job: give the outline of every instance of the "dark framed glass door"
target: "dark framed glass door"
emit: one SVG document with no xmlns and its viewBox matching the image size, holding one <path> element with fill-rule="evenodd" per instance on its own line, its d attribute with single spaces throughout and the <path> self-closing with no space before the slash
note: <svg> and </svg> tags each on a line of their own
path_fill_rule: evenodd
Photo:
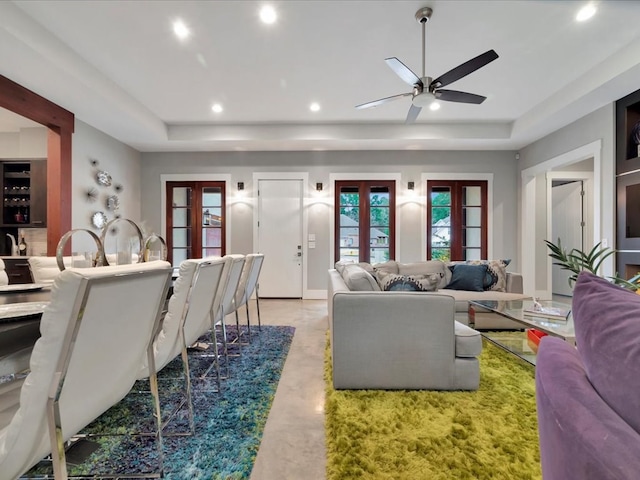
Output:
<svg viewBox="0 0 640 480">
<path fill-rule="evenodd" d="M 167 182 L 166 188 L 167 208 L 167 236 L 168 258 L 173 265 L 178 265 L 184 260 L 191 258 L 203 258 L 209 256 L 223 256 L 226 252 L 225 239 L 226 235 L 225 206 L 225 182 Z"/>
</svg>

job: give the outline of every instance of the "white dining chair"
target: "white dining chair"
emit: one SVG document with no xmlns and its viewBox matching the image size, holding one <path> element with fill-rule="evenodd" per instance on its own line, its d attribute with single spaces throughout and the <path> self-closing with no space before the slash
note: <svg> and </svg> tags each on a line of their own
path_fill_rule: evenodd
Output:
<svg viewBox="0 0 640 480">
<path fill-rule="evenodd" d="M 160 322 L 162 308 L 171 279 L 171 265 L 166 262 L 151 262 L 146 264 L 66 270 L 57 277 L 52 288 L 51 302 L 44 311 L 40 325 L 41 336 L 37 341 L 31 354 L 30 371 L 26 378 L 0 384 L 0 478 L 13 480 L 27 471 L 46 456 L 51 454 L 55 480 L 67 479 L 64 444 L 83 428 L 127 395 L 137 379 L 142 357 L 148 358 L 151 389 L 154 396 L 154 411 L 160 475 L 163 470 L 161 429 L 153 344 Z"/>
<path fill-rule="evenodd" d="M 157 373 L 174 359 L 181 355 L 185 385 L 185 401 L 188 407 L 190 432 L 194 433 L 193 408 L 191 396 L 191 376 L 187 348 L 198 340 L 202 326 L 210 325 L 214 299 L 222 283 L 224 268 L 231 260 L 220 257 L 210 257 L 203 259 L 191 259 L 181 262 L 178 276 L 174 282 L 173 291 L 168 303 L 167 311 L 163 318 L 161 329 L 154 343 L 155 366 Z M 217 343 L 213 341 L 217 391 L 220 391 L 220 373 Z M 144 378 L 149 376 L 148 361 L 144 359 L 139 377 Z M 171 416 L 164 422 L 163 427 L 171 420 Z"/>
<path fill-rule="evenodd" d="M 234 306 L 237 330 L 241 336 L 238 310 L 244 305 L 246 308 L 247 332 L 247 342 L 251 342 L 251 329 L 249 307 L 249 301 L 255 290 L 256 296 L 256 302 L 258 322 L 258 327 L 261 331 L 261 323 L 259 303 L 259 293 L 258 282 L 261 269 L 264 259 L 264 254 L 250 254 L 246 255 L 240 282 L 234 298 Z"/>
</svg>

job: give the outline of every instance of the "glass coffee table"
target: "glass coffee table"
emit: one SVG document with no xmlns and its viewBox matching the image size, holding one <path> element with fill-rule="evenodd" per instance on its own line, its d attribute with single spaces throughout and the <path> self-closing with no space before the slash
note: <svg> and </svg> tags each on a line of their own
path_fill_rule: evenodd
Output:
<svg viewBox="0 0 640 480">
<path fill-rule="evenodd" d="M 533 307 L 534 303 L 532 299 L 519 300 L 503 301 L 480 300 L 470 301 L 470 309 L 474 309 L 475 314 L 497 314 L 521 324 L 523 329 L 533 329 L 543 333 L 561 338 L 575 346 L 575 331 L 571 313 L 566 319 L 552 318 L 525 312 Z M 526 332 L 496 331 L 480 331 L 483 337 L 500 347 L 514 354 L 535 365 L 535 352 L 529 345 Z M 570 309 L 570 304 L 552 301 L 538 301 L 544 307 L 548 307 Z M 474 326 L 470 315 L 470 326 Z"/>
</svg>

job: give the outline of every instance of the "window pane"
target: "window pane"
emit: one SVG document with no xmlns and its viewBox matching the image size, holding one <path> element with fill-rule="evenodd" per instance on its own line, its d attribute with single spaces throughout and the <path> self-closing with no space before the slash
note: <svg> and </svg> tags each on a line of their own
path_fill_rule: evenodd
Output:
<svg viewBox="0 0 640 480">
<path fill-rule="evenodd" d="M 387 248 L 370 248 L 370 263 L 372 264 L 377 263 L 381 263 L 390 260 L 389 249 Z"/>
<path fill-rule="evenodd" d="M 190 245 L 189 238 L 189 229 L 185 228 L 173 228 L 172 234 L 173 244 L 174 247 L 185 248 Z"/>
<path fill-rule="evenodd" d="M 381 206 L 388 206 L 390 205 L 389 201 L 389 197 L 388 188 L 384 187 L 378 187 L 377 189 L 378 191 L 374 193 L 376 189 L 372 188 L 372 192 L 369 197 L 370 199 L 370 207 Z"/>
<path fill-rule="evenodd" d="M 431 219 L 432 225 L 437 226 L 450 226 L 450 208 L 436 207 L 438 208 L 432 208 L 432 214 Z"/>
<path fill-rule="evenodd" d="M 432 248 L 446 247 L 450 247 L 450 243 L 451 229 L 448 227 L 441 227 L 437 228 L 433 228 L 431 231 L 431 242 Z"/>
<path fill-rule="evenodd" d="M 357 187 L 344 187 L 341 189 L 340 200 L 340 206 L 359 206 L 359 196 L 358 192 Z M 351 191 L 353 193 L 347 193 Z"/>
<path fill-rule="evenodd" d="M 465 249 L 463 250 L 464 260 L 481 260 L 481 252 L 480 248 L 474 248 L 472 249 Z"/>
<path fill-rule="evenodd" d="M 191 206 L 191 188 L 187 187 L 174 187 L 172 191 L 172 203 L 174 207 L 179 206 Z"/>
<path fill-rule="evenodd" d="M 359 243 L 359 228 L 344 228 L 344 227 L 340 229 L 340 247 L 353 247 L 357 248 Z"/>
<path fill-rule="evenodd" d="M 482 244 L 481 241 L 481 234 L 482 232 L 480 228 L 467 228 L 463 230 L 463 247 L 469 247 L 480 248 Z"/>
<path fill-rule="evenodd" d="M 356 247 L 352 248 L 340 248 L 340 261 L 348 261 L 359 262 L 359 249 Z"/>
<path fill-rule="evenodd" d="M 438 248 L 436 249 L 432 249 L 432 251 L 431 258 L 435 260 L 440 260 L 446 262 L 450 261 L 450 249 Z"/>
<path fill-rule="evenodd" d="M 479 227 L 481 226 L 482 218 L 482 207 L 464 207 L 463 210 L 463 221 L 465 226 Z"/>
<path fill-rule="evenodd" d="M 185 227 L 189 225 L 190 217 L 190 208 L 184 207 L 174 207 L 172 212 L 173 218 L 173 226 L 178 227 Z"/>
<path fill-rule="evenodd" d="M 204 187 L 202 197 L 202 203 L 204 207 L 220 207 L 222 204 L 222 189 L 219 187 Z"/>
<path fill-rule="evenodd" d="M 481 186 L 467 186 L 462 188 L 462 201 L 463 205 L 470 206 L 478 206 L 482 205 Z"/>
<path fill-rule="evenodd" d="M 431 200 L 432 206 L 451 206 L 451 193 L 449 187 L 437 187 L 432 189 L 431 196 Z"/>
<path fill-rule="evenodd" d="M 389 212 L 389 208 L 385 207 L 370 207 L 370 224 L 373 228 L 373 226 L 379 226 L 381 227 L 388 226 L 390 221 Z"/>
<path fill-rule="evenodd" d="M 188 256 L 188 251 L 187 249 L 179 248 L 173 248 L 172 256 L 173 262 L 173 266 L 179 266 L 182 261 L 187 260 Z"/>
<path fill-rule="evenodd" d="M 220 248 L 204 248 L 202 251 L 202 256 L 203 258 L 211 256 L 222 256 L 222 252 Z"/>
<path fill-rule="evenodd" d="M 210 247 L 214 247 L 219 248 L 222 246 L 221 229 L 219 228 L 202 228 L 202 248 Z"/>
<path fill-rule="evenodd" d="M 340 207 L 340 226 L 357 226 L 359 223 L 359 207 Z"/>
<path fill-rule="evenodd" d="M 389 245 L 389 228 L 370 228 L 370 237 L 369 241 L 371 246 L 380 245 Z"/>
</svg>

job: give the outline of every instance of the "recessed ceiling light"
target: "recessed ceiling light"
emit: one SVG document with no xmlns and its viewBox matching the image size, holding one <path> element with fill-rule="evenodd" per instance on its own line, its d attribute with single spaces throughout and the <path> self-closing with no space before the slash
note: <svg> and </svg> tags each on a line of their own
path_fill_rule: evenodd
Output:
<svg viewBox="0 0 640 480">
<path fill-rule="evenodd" d="M 264 5 L 260 11 L 260 18 L 263 23 L 268 24 L 272 24 L 276 22 L 277 16 L 275 9 L 269 5 Z"/>
<path fill-rule="evenodd" d="M 221 113 L 223 110 L 223 106 L 217 103 L 212 106 L 212 111 L 216 113 Z"/>
<path fill-rule="evenodd" d="M 435 101 L 431 103 L 429 107 L 431 109 L 429 110 L 435 111 L 439 109 L 440 109 L 440 104 L 437 102 Z"/>
<path fill-rule="evenodd" d="M 576 20 L 581 22 L 589 19 L 595 14 L 597 9 L 593 3 L 589 3 L 583 7 L 579 10 L 576 16 Z"/>
<path fill-rule="evenodd" d="M 183 40 L 187 38 L 190 34 L 190 31 L 185 24 L 180 20 L 178 20 L 173 23 L 173 30 L 175 34 L 179 39 Z"/>
<path fill-rule="evenodd" d="M 320 110 L 320 105 L 316 102 L 312 102 L 309 107 L 312 112 L 316 112 Z"/>
</svg>

